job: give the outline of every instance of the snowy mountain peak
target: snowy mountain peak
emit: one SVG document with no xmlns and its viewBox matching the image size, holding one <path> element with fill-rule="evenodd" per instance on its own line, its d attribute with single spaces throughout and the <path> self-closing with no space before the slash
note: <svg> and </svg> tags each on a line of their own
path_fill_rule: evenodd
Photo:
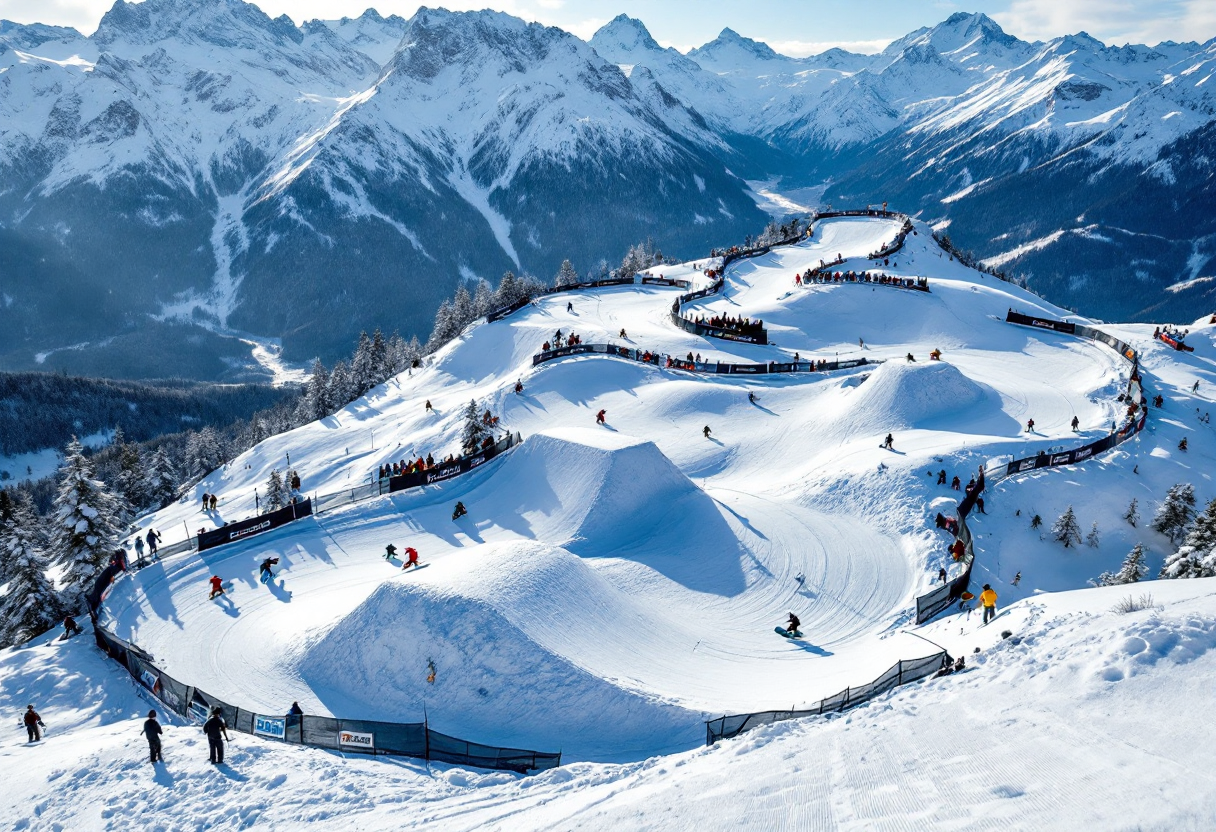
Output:
<svg viewBox="0 0 1216 832">
<path fill-rule="evenodd" d="M 20 49 L 33 49 L 49 41 L 59 41 L 66 42 L 83 40 L 84 36 L 74 28 L 46 25 L 38 23 L 30 24 L 21 24 L 6 20 L 0 20 L 0 44 L 7 44 Z"/>
<path fill-rule="evenodd" d="M 716 39 L 690 51 L 688 56 L 706 68 L 711 68 L 719 71 L 744 68 L 758 61 L 772 61 L 795 62 L 797 60 L 780 55 L 765 44 L 741 35 L 729 28 L 724 28 Z"/>
<path fill-rule="evenodd" d="M 646 27 L 641 21 L 623 14 L 621 14 L 595 32 L 590 44 L 599 51 L 601 45 L 615 44 L 619 48 L 634 50 L 661 51 L 662 47 L 655 41 Z"/>
<path fill-rule="evenodd" d="M 147 0 L 134 4 L 119 0 L 103 17 L 92 39 L 102 47 L 108 47 L 119 41 L 146 45 L 169 39 L 208 44 L 225 48 L 257 48 L 269 42 L 276 44 L 302 43 L 304 35 L 285 14 L 273 20 L 255 5 L 238 0 Z"/>
</svg>

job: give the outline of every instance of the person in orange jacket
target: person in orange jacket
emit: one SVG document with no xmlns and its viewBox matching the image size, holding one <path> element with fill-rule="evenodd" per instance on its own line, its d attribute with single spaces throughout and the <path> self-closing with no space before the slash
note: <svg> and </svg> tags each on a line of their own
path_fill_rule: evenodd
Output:
<svg viewBox="0 0 1216 832">
<path fill-rule="evenodd" d="M 995 608 L 997 600 L 997 593 L 993 590 L 989 584 L 984 584 L 982 593 L 980 595 L 980 601 L 983 608 L 983 624 L 986 624 L 995 617 Z"/>
</svg>

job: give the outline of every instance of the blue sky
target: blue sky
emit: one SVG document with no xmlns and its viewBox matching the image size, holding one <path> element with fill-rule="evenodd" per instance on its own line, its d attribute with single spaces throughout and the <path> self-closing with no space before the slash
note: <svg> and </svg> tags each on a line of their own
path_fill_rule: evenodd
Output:
<svg viewBox="0 0 1216 832">
<path fill-rule="evenodd" d="M 1216 0 L 971 0 L 965 3 L 948 0 L 857 0 L 851 3 L 796 0 L 469 0 L 453 0 L 438 4 L 454 10 L 493 8 L 527 19 L 561 27 L 585 39 L 619 12 L 641 19 L 659 42 L 683 51 L 713 39 L 725 26 L 763 42 L 784 53 L 801 57 L 835 46 L 866 52 L 878 51 L 892 40 L 922 26 L 933 25 L 957 11 L 983 11 L 995 19 L 1010 33 L 1027 40 L 1042 40 L 1083 30 L 1110 44 L 1192 40 L 1205 41 L 1216 36 Z M 0 19 L 72 26 L 90 34 L 113 0 L 0 0 Z M 420 4 L 406 0 L 257 0 L 257 4 L 272 16 L 287 14 L 295 20 L 357 16 L 370 6 L 385 14 L 412 15 Z"/>
</svg>

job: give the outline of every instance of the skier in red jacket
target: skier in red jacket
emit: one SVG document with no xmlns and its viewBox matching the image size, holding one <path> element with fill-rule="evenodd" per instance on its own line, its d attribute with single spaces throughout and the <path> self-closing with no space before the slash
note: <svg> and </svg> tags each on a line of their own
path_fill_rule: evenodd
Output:
<svg viewBox="0 0 1216 832">
<path fill-rule="evenodd" d="M 606 424 L 606 409 L 601 409 L 596 416 L 596 420 L 597 424 Z"/>
<path fill-rule="evenodd" d="M 218 576 L 211 576 L 210 581 L 211 591 L 209 596 L 209 600 L 213 599 L 218 595 L 224 594 L 224 589 L 222 585 L 222 579 Z"/>
<path fill-rule="evenodd" d="M 404 550 L 408 560 L 403 564 L 403 570 L 412 567 L 419 567 L 419 562 L 418 560 L 419 556 L 417 550 L 412 547 L 408 547 Z"/>
</svg>

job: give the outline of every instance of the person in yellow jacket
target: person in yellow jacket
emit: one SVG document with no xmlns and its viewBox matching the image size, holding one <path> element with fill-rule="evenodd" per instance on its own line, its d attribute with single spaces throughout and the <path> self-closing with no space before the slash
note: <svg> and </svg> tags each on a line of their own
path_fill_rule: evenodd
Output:
<svg viewBox="0 0 1216 832">
<path fill-rule="evenodd" d="M 995 617 L 995 608 L 997 600 L 997 593 L 993 590 L 989 584 L 984 584 L 982 593 L 980 595 L 980 601 L 983 608 L 983 624 L 987 624 L 991 619 Z"/>
</svg>

